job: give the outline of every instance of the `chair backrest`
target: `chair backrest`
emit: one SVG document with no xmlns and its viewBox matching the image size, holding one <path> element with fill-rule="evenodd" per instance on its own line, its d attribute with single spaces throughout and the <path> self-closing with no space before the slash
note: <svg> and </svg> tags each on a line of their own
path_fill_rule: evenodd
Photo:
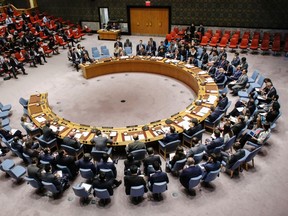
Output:
<svg viewBox="0 0 288 216">
<path fill-rule="evenodd" d="M 178 140 L 177 140 L 170 142 L 165 145 L 165 148 L 167 153 L 176 151 L 176 149 L 180 143 L 182 141 Z"/>
<path fill-rule="evenodd" d="M 0 165 L 0 171 L 1 169 L 4 173 L 5 172 L 9 170 L 15 166 L 15 164 L 13 160 L 9 159 L 5 159 Z"/>
<path fill-rule="evenodd" d="M 40 188 L 42 187 L 40 186 L 42 186 L 40 182 L 39 182 L 33 178 L 32 178 L 25 176 L 24 178 L 27 182 L 29 184 L 33 187 L 37 189 Z"/>
<path fill-rule="evenodd" d="M 53 183 L 49 183 L 49 182 L 42 181 L 42 183 L 45 189 L 53 193 L 54 194 L 59 193 L 59 191 Z"/>
<path fill-rule="evenodd" d="M 112 170 L 110 169 L 100 169 L 101 172 L 104 172 L 107 178 L 114 178 L 115 177 Z"/>
<path fill-rule="evenodd" d="M 19 103 L 25 108 L 27 108 L 28 104 L 28 100 L 25 99 L 21 97 L 19 100 Z"/>
<path fill-rule="evenodd" d="M 92 50 L 92 55 L 94 58 L 98 58 L 101 57 L 99 50 Z"/>
<path fill-rule="evenodd" d="M 74 186 L 72 188 L 74 192 L 75 195 L 82 198 L 82 197 L 87 198 L 89 196 L 89 192 L 85 190 L 85 188 L 78 185 Z"/>
<path fill-rule="evenodd" d="M 261 75 L 260 75 L 257 81 L 257 85 L 258 83 L 260 87 L 263 85 L 265 77 Z"/>
<path fill-rule="evenodd" d="M 213 171 L 208 172 L 207 177 L 206 175 L 205 179 L 202 180 L 205 182 L 210 182 L 217 178 L 217 175 L 218 177 L 221 170 L 221 167 L 220 169 Z"/>
<path fill-rule="evenodd" d="M 183 169 L 184 166 L 187 160 L 185 157 L 184 159 L 176 161 L 174 165 L 171 170 L 171 171 L 175 172 L 180 170 Z"/>
<path fill-rule="evenodd" d="M 259 71 L 258 70 L 254 70 L 252 75 L 251 78 L 251 79 L 256 80 L 259 74 Z"/>
<path fill-rule="evenodd" d="M 104 49 L 107 49 L 107 46 L 105 45 L 101 46 L 100 47 L 102 53 Z"/>
<path fill-rule="evenodd" d="M 130 153 L 134 156 L 135 161 L 136 160 L 143 160 L 145 157 L 147 152 L 146 149 L 137 149 L 139 150 L 135 150 Z"/>
<path fill-rule="evenodd" d="M 236 38 L 232 38 L 230 41 L 230 45 L 237 45 L 238 41 L 238 39 Z"/>
<path fill-rule="evenodd" d="M 194 155 L 193 158 L 195 162 L 195 164 L 197 164 L 201 162 L 203 158 L 204 154 L 204 151 L 199 153 Z"/>
<path fill-rule="evenodd" d="M 240 137 L 247 128 L 247 124 L 238 134 L 236 138 L 237 139 Z"/>
<path fill-rule="evenodd" d="M 131 55 L 132 53 L 132 48 L 130 47 L 125 47 L 124 49 L 127 55 Z"/>
<path fill-rule="evenodd" d="M 159 193 L 157 194 L 165 192 L 167 189 L 167 182 L 165 181 L 163 182 L 155 182 L 152 187 L 152 193 Z"/>
<path fill-rule="evenodd" d="M 231 170 L 235 170 L 241 165 L 245 162 L 246 157 L 244 155 L 244 157 L 240 159 L 235 163 L 234 164 L 230 169 Z"/>
<path fill-rule="evenodd" d="M 130 196 L 135 197 L 142 197 L 144 194 L 144 186 L 142 185 L 138 186 L 132 186 L 130 189 Z"/>
<path fill-rule="evenodd" d="M 261 146 L 248 153 L 248 155 L 245 160 L 246 163 L 251 161 L 257 154 L 261 149 L 263 147 Z"/>
<path fill-rule="evenodd" d="M 32 160 L 30 156 L 24 153 L 22 153 L 23 157 L 26 159 L 29 164 L 33 163 L 32 162 Z"/>
<path fill-rule="evenodd" d="M 243 46 L 247 46 L 248 44 L 248 39 L 244 38 L 242 38 L 241 43 L 240 45 Z"/>
<path fill-rule="evenodd" d="M 71 155 L 75 155 L 75 153 L 76 153 L 78 149 L 76 149 L 70 146 L 61 144 L 61 148 L 63 148 L 67 153 L 67 154 Z"/>
<path fill-rule="evenodd" d="M 100 161 L 102 157 L 103 154 L 107 152 L 103 151 L 99 151 L 95 149 L 97 148 L 93 147 L 91 153 L 91 157 L 92 155 L 93 160 Z"/>
<path fill-rule="evenodd" d="M 225 108 L 221 110 L 221 112 L 226 113 L 228 109 L 231 105 L 232 101 L 228 101 L 228 102 Z"/>
<path fill-rule="evenodd" d="M 202 178 L 202 174 L 196 177 L 190 178 L 189 183 L 189 189 L 192 189 L 199 184 Z"/>
<path fill-rule="evenodd" d="M 109 50 L 107 49 L 103 49 L 102 52 L 103 55 L 106 56 L 110 56 Z"/>
<path fill-rule="evenodd" d="M 233 144 L 234 144 L 236 140 L 236 136 L 235 135 L 231 137 L 224 145 L 223 150 L 225 151 L 231 148 Z"/>
<path fill-rule="evenodd" d="M 73 177 L 72 176 L 70 169 L 66 166 L 61 165 L 57 164 L 56 163 L 56 167 L 61 170 L 62 170 L 62 172 L 69 175 L 69 177 Z"/>
<path fill-rule="evenodd" d="M 110 197 L 110 195 L 107 189 L 104 189 L 94 188 L 94 195 L 100 199 L 109 199 Z"/>
<path fill-rule="evenodd" d="M 80 174 L 83 178 L 88 179 L 92 179 L 94 176 L 94 174 L 91 169 L 84 169 L 80 168 Z"/>
</svg>

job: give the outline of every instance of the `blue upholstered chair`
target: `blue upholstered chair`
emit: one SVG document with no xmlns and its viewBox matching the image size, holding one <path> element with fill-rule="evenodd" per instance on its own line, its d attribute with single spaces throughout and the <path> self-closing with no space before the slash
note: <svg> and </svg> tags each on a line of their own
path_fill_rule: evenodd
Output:
<svg viewBox="0 0 288 216">
<path fill-rule="evenodd" d="M 186 134 L 185 135 L 185 131 L 183 134 L 182 145 L 185 145 L 190 148 L 192 147 L 192 140 L 195 136 L 196 137 L 202 142 L 203 133 L 205 132 L 205 129 L 203 129 L 199 131 L 198 132 L 191 136 L 190 136 Z"/>
<path fill-rule="evenodd" d="M 152 186 L 152 191 L 153 197 L 157 198 L 159 201 L 161 198 L 161 194 L 167 190 L 167 182 L 165 181 L 163 182 L 155 182 Z"/>
<path fill-rule="evenodd" d="M 244 149 L 245 151 L 245 153 L 247 156 L 245 160 L 245 170 L 248 170 L 249 162 L 252 161 L 252 162 L 251 166 L 254 167 L 254 158 L 258 153 L 261 149 L 263 147 L 261 146 L 257 148 L 252 151 L 251 152 L 246 149 Z"/>
<path fill-rule="evenodd" d="M 112 149 L 112 147 L 108 149 L 108 150 L 107 152 L 103 151 L 99 151 L 95 149 L 97 148 L 93 147 L 91 153 L 91 155 L 94 161 L 98 161 L 98 163 L 101 159 L 103 154 L 106 153 L 109 155 L 111 155 Z"/>
<path fill-rule="evenodd" d="M 225 143 L 223 147 L 223 151 L 227 151 L 227 150 L 231 149 L 236 140 L 236 136 L 235 135 L 233 136 Z"/>
<path fill-rule="evenodd" d="M 19 182 L 22 178 L 22 176 L 24 176 L 26 172 L 26 170 L 23 166 L 17 165 L 12 168 L 6 171 L 6 173 L 8 173 L 10 177 L 11 177 L 17 181 L 15 182 Z"/>
<path fill-rule="evenodd" d="M 212 171 L 208 172 L 206 176 L 205 177 L 204 176 L 202 180 L 206 183 L 208 183 L 214 180 L 218 177 L 219 177 L 219 174 L 221 170 L 221 168 L 215 171 Z"/>
<path fill-rule="evenodd" d="M 209 132 L 213 132 L 218 125 L 219 125 L 222 118 L 224 114 L 224 113 L 222 114 L 216 119 L 212 122 L 208 121 L 207 118 L 204 122 L 204 126 L 206 130 L 207 129 L 211 131 Z"/>
<path fill-rule="evenodd" d="M 43 181 L 41 182 L 44 188 L 48 191 L 52 193 L 53 197 L 54 197 L 60 194 L 61 192 L 61 191 L 57 189 L 55 185 L 52 183 L 47 182 Z"/>
<path fill-rule="evenodd" d="M 79 156 L 84 154 L 84 151 L 83 144 L 81 144 L 80 148 L 76 149 L 70 146 L 62 144 L 61 147 L 63 149 L 67 152 L 67 154 L 75 157 L 77 161 L 79 158 Z"/>
<path fill-rule="evenodd" d="M 28 100 L 25 99 L 21 97 L 19 100 L 19 103 L 24 107 L 22 108 L 26 108 L 27 110 L 28 106 Z"/>
<path fill-rule="evenodd" d="M 0 109 L 2 112 L 6 111 L 10 111 L 12 107 L 11 104 L 3 105 L 0 101 Z"/>
<path fill-rule="evenodd" d="M 130 189 L 130 196 L 138 202 L 139 201 L 140 201 L 143 196 L 145 192 L 144 190 L 144 186 L 142 185 L 138 186 L 132 186 Z"/>
<path fill-rule="evenodd" d="M 26 182 L 27 180 L 27 184 L 31 185 L 32 187 L 36 189 L 40 189 L 44 187 L 43 186 L 42 183 L 37 181 L 36 179 L 25 176 L 24 178 Z"/>
<path fill-rule="evenodd" d="M 94 178 L 94 174 L 91 169 L 84 169 L 80 168 L 80 171 L 79 169 L 81 177 L 86 179 L 90 181 L 91 180 Z"/>
<path fill-rule="evenodd" d="M 6 172 L 14 167 L 15 165 L 14 161 L 10 159 L 5 159 L 0 165 L 0 169 L 4 172 Z"/>
<path fill-rule="evenodd" d="M 58 151 L 57 140 L 56 138 L 55 138 L 49 141 L 45 141 L 43 138 L 43 135 L 39 136 L 41 137 L 35 137 L 39 142 L 40 146 L 43 148 L 48 148 L 53 149 L 55 147 Z"/>
<path fill-rule="evenodd" d="M 146 149 L 139 149 L 137 150 L 133 150 L 135 151 L 130 152 L 134 157 L 135 160 L 140 160 L 140 161 L 144 159 L 147 153 Z"/>
<path fill-rule="evenodd" d="M 94 188 L 94 196 L 100 199 L 99 202 L 100 204 L 101 202 L 104 206 L 108 204 L 110 200 L 110 195 L 107 189 L 104 189 Z"/>
<path fill-rule="evenodd" d="M 177 148 L 181 141 L 179 140 L 175 140 L 177 141 L 173 141 L 168 143 L 163 143 L 162 141 L 158 141 L 159 145 L 159 153 L 163 158 L 165 161 L 169 153 L 175 152 Z"/>
<path fill-rule="evenodd" d="M 85 202 L 89 201 L 89 196 L 91 193 L 92 186 L 91 184 L 91 189 L 88 190 L 88 191 L 84 188 L 86 187 L 81 186 L 81 184 L 77 184 L 77 185 L 72 186 L 72 188 L 74 192 L 75 195 L 79 197 L 80 197 L 80 202 L 86 203 Z"/>
<path fill-rule="evenodd" d="M 261 88 L 264 82 L 265 77 L 261 75 L 259 75 L 257 81 L 253 83 L 250 83 L 250 87 L 251 86 L 254 88 Z"/>
<path fill-rule="evenodd" d="M 203 176 L 202 175 L 202 174 L 198 176 L 190 179 L 189 182 L 189 191 L 191 191 L 194 187 L 198 186 Z"/>
<path fill-rule="evenodd" d="M 251 77 L 248 78 L 248 83 L 255 83 L 256 80 L 259 74 L 259 71 L 258 70 L 254 70 L 251 76 Z"/>
</svg>

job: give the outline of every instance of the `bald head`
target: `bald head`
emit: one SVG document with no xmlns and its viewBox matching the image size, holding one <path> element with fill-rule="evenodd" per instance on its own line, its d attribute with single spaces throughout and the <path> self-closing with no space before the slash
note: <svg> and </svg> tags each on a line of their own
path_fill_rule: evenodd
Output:
<svg viewBox="0 0 288 216">
<path fill-rule="evenodd" d="M 69 133 L 69 137 L 72 138 L 74 137 L 76 133 L 72 131 Z"/>
<path fill-rule="evenodd" d="M 135 141 L 139 139 L 138 134 L 135 133 L 133 136 L 133 138 Z"/>
<path fill-rule="evenodd" d="M 194 165 L 195 163 L 194 159 L 191 157 L 190 156 L 187 160 L 187 165 L 190 166 Z"/>
</svg>

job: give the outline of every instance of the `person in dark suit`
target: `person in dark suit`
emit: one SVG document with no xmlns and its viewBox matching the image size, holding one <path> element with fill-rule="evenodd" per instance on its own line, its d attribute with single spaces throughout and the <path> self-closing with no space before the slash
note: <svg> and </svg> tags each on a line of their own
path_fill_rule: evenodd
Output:
<svg viewBox="0 0 288 216">
<path fill-rule="evenodd" d="M 149 40 L 147 45 L 146 48 L 147 55 L 154 56 L 155 56 L 156 52 L 156 46 L 153 46 L 153 43 Z"/>
<path fill-rule="evenodd" d="M 33 178 L 34 179 L 39 183 L 41 184 L 41 173 L 42 169 L 38 167 L 38 162 L 37 158 L 33 157 L 31 160 L 32 162 L 29 166 L 28 164 L 27 170 L 27 174 L 29 178 Z"/>
<path fill-rule="evenodd" d="M 212 123 L 213 122 L 219 117 L 222 113 L 219 108 L 220 107 L 216 107 L 216 108 L 213 106 L 211 106 L 210 109 L 211 113 L 207 118 L 208 121 Z"/>
<path fill-rule="evenodd" d="M 144 149 L 146 149 L 146 147 L 145 143 L 139 141 L 139 137 L 138 134 L 134 134 L 133 136 L 134 142 L 127 145 L 129 146 L 126 147 L 126 151 L 129 153 L 135 150 Z"/>
<path fill-rule="evenodd" d="M 215 72 L 214 81 L 217 83 L 215 84 L 221 83 L 225 80 L 225 76 L 224 72 L 225 72 L 223 68 L 224 67 L 221 67 L 218 69 L 218 73 Z"/>
<path fill-rule="evenodd" d="M 229 101 L 227 95 L 226 97 L 226 93 L 222 93 L 220 97 L 219 96 L 219 101 L 217 107 L 222 110 L 227 106 L 228 102 Z"/>
<path fill-rule="evenodd" d="M 191 121 L 190 128 L 186 130 L 185 128 L 184 133 L 188 135 L 188 136 L 192 136 L 199 131 L 202 130 L 202 125 L 200 124 L 199 123 L 197 118 L 192 118 Z"/>
<path fill-rule="evenodd" d="M 55 157 L 51 155 L 51 152 L 49 148 L 45 148 L 44 147 L 43 152 L 40 153 L 39 158 L 39 159 L 44 161 L 49 162 L 49 163 L 54 165 L 55 163 Z"/>
<path fill-rule="evenodd" d="M 199 143 L 199 139 L 197 137 L 193 137 L 192 140 L 192 145 L 193 147 L 189 149 L 189 150 L 186 155 L 187 158 L 192 157 L 194 157 L 194 155 L 201 153 L 206 150 L 206 146 L 200 142 Z M 196 164 L 199 161 L 195 161 Z"/>
<path fill-rule="evenodd" d="M 33 143 L 33 140 L 31 139 L 29 139 L 25 141 L 25 146 L 23 150 L 23 154 L 24 153 L 32 158 L 34 157 L 37 158 L 39 157 L 40 151 L 37 149 L 35 148 L 39 146 L 39 143 L 38 145 Z"/>
<path fill-rule="evenodd" d="M 137 44 L 136 49 L 136 53 L 137 53 L 143 48 L 145 51 L 145 44 L 144 46 L 142 39 L 141 41 L 140 39 L 139 44 Z"/>
<path fill-rule="evenodd" d="M 209 142 L 206 147 L 207 149 L 207 153 L 209 154 L 214 153 L 215 148 L 216 148 L 223 145 L 224 144 L 224 140 L 221 136 L 220 138 L 221 133 L 219 129 L 217 129 L 214 131 L 215 139 Z"/>
<path fill-rule="evenodd" d="M 154 183 L 162 182 L 166 182 L 167 184 L 169 183 L 169 179 L 167 175 L 167 173 L 163 172 L 161 169 L 160 165 L 158 161 L 154 161 L 153 163 L 153 167 L 155 171 L 155 173 L 151 174 L 148 178 L 150 192 L 151 190 L 152 192 Z"/>
<path fill-rule="evenodd" d="M 13 67 L 16 72 L 18 70 L 16 69 L 21 69 L 21 70 L 23 73 L 23 75 L 28 75 L 28 73 L 26 73 L 24 67 L 22 63 L 17 60 L 14 53 L 12 53 L 10 59 L 10 63 L 12 67 Z"/>
<path fill-rule="evenodd" d="M 203 35 L 204 37 L 204 28 L 202 24 L 201 23 L 197 30 L 197 32 L 200 32 L 202 37 Z"/>
<path fill-rule="evenodd" d="M 96 135 L 91 141 L 92 144 L 95 144 L 95 147 L 97 151 L 106 151 L 107 153 L 108 149 L 107 144 L 112 144 L 113 142 L 113 141 L 105 136 L 103 136 L 101 131 L 99 130 L 97 130 L 96 133 Z"/>
<path fill-rule="evenodd" d="M 109 156 L 108 154 L 104 153 L 102 156 L 102 161 L 100 161 L 97 165 L 96 170 L 97 168 L 97 173 L 100 173 L 101 169 L 110 169 L 112 172 L 112 174 L 108 175 L 106 173 L 106 178 L 114 180 L 113 181 L 113 185 L 114 183 L 115 187 L 121 186 L 119 185 L 123 182 L 120 180 L 116 180 L 117 176 L 117 170 L 113 162 L 108 162 Z"/>
<path fill-rule="evenodd" d="M 78 172 L 78 168 L 75 163 L 75 158 L 72 156 L 67 155 L 66 151 L 64 150 L 60 150 L 58 154 L 55 159 L 55 163 L 63 166 L 67 166 L 67 167 L 70 171 L 73 179 L 74 178 L 77 176 Z"/>
<path fill-rule="evenodd" d="M 57 136 L 57 132 L 53 132 L 53 131 L 50 127 L 50 123 L 51 122 L 47 121 L 46 120 L 45 125 L 42 129 L 43 134 L 43 138 L 45 141 L 49 141 L 53 139 Z"/>
<path fill-rule="evenodd" d="M 237 161 L 245 156 L 245 151 L 246 150 L 242 149 L 240 144 L 235 144 L 233 147 L 233 148 L 236 152 L 232 155 L 228 157 L 226 167 L 228 169 L 230 169 Z"/>
<path fill-rule="evenodd" d="M 186 156 L 184 153 L 184 151 L 183 147 L 179 146 L 178 146 L 176 150 L 175 154 L 171 161 L 169 161 L 169 166 L 170 164 L 171 169 L 173 169 L 173 167 L 177 161 L 181 160 L 187 157 Z"/>
<path fill-rule="evenodd" d="M 273 96 L 277 95 L 277 93 L 276 89 L 273 85 L 272 82 L 267 82 L 266 85 L 266 92 L 261 92 L 261 97 L 257 97 L 257 99 L 258 99 L 260 103 L 265 103 L 267 104 L 271 102 L 273 97 Z"/>
<path fill-rule="evenodd" d="M 237 120 L 238 122 L 231 127 L 231 131 L 232 130 L 234 135 L 237 137 L 240 132 L 243 128 L 245 128 L 246 125 L 245 118 L 243 115 L 239 115 L 241 116 L 238 116 Z"/>
<path fill-rule="evenodd" d="M 91 155 L 89 153 L 85 153 L 82 159 L 81 159 L 77 161 L 76 160 L 76 165 L 78 169 L 91 169 L 91 170 L 95 176 L 97 172 L 96 166 L 91 161 Z"/>
<path fill-rule="evenodd" d="M 78 140 L 75 137 L 76 132 L 75 134 L 75 132 L 71 132 L 67 135 L 69 136 L 64 137 L 63 142 L 63 144 L 71 147 L 75 149 L 79 149 L 80 148 L 80 144 Z"/>
<path fill-rule="evenodd" d="M 181 184 L 187 189 L 189 189 L 189 182 L 191 178 L 196 177 L 200 175 L 202 175 L 202 171 L 200 167 L 197 164 L 195 167 L 195 162 L 193 158 L 191 157 L 190 156 L 187 160 L 187 168 L 183 169 L 182 174 L 181 172 L 180 177 L 179 179 Z"/>
<path fill-rule="evenodd" d="M 231 83 L 227 86 L 232 90 L 231 93 L 235 96 L 239 95 L 238 94 L 238 91 L 246 87 L 247 82 L 248 84 L 248 80 L 247 71 L 244 69 L 242 69 L 242 75 L 237 79 L 236 83 Z"/>
<path fill-rule="evenodd" d="M 215 154 L 211 154 L 206 163 L 204 165 L 203 163 L 204 171 L 203 178 L 204 180 L 207 176 L 209 172 L 218 170 L 219 168 L 220 170 L 221 165 L 220 161 L 218 161 L 216 156 Z"/>
<path fill-rule="evenodd" d="M 174 126 L 170 126 L 170 130 L 169 132 L 164 134 L 164 138 L 163 138 L 162 142 L 166 144 L 170 142 L 175 141 L 179 139 L 179 135 L 180 134 L 176 133 L 176 130 Z"/>
<path fill-rule="evenodd" d="M 76 48 L 73 48 L 72 61 L 75 65 L 75 67 L 78 73 L 79 69 L 79 64 L 80 64 L 82 60 L 81 57 Z"/>
<path fill-rule="evenodd" d="M 124 47 L 131 47 L 132 50 L 132 42 L 128 39 L 127 38 L 124 44 Z"/>
<path fill-rule="evenodd" d="M 8 73 L 10 78 L 12 78 L 11 73 L 10 75 L 11 71 L 15 79 L 19 79 L 18 78 L 14 69 L 11 65 L 8 58 L 4 58 L 4 62 L 2 63 L 2 67 L 6 73 Z"/>
<path fill-rule="evenodd" d="M 131 171 L 131 175 L 127 176 L 129 175 L 124 176 L 124 181 L 125 191 L 126 195 L 130 195 L 130 190 L 132 186 L 139 186 L 143 185 L 144 187 L 144 191 L 147 192 L 148 192 L 148 190 L 146 186 L 146 182 L 144 178 L 142 176 L 138 176 L 137 173 L 137 166 L 131 166 L 130 171 Z"/>
<path fill-rule="evenodd" d="M 138 168 L 138 174 L 141 174 L 140 168 L 141 164 L 141 161 L 137 160 L 135 160 L 133 155 L 130 152 L 128 155 L 127 153 L 127 158 L 124 162 L 124 174 L 126 175 L 130 174 L 129 175 L 131 174 L 130 170 L 131 166 L 137 166 Z"/>
<path fill-rule="evenodd" d="M 111 179 L 107 178 L 105 172 L 100 172 L 98 176 L 94 180 L 92 184 L 93 188 L 102 189 L 107 189 L 108 192 L 111 197 L 113 194 L 113 181 Z M 100 205 L 104 205 L 110 202 L 110 199 L 101 199 L 99 202 Z M 94 192 L 95 194 L 95 191 Z"/>
<path fill-rule="evenodd" d="M 123 48 L 123 44 L 120 40 L 120 38 L 117 38 L 117 40 L 114 44 L 114 49 L 116 46 L 117 45 L 122 48 Z"/>
<path fill-rule="evenodd" d="M 148 173 L 148 167 L 149 165 L 153 165 L 156 160 L 160 166 L 161 164 L 161 160 L 159 156 L 158 155 L 154 155 L 154 151 L 152 147 L 149 147 L 147 150 L 148 155 L 145 159 L 144 157 L 143 163 L 144 167 L 144 173 L 147 177 Z"/>
</svg>

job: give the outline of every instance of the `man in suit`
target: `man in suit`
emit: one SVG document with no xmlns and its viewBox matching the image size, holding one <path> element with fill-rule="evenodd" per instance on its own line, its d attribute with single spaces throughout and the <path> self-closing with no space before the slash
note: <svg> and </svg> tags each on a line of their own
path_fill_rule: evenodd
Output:
<svg viewBox="0 0 288 216">
<path fill-rule="evenodd" d="M 125 191 L 126 195 L 130 195 L 130 190 L 132 186 L 138 186 L 143 185 L 144 187 L 144 191 L 147 192 L 148 192 L 148 190 L 146 186 L 146 182 L 144 178 L 145 177 L 139 176 L 137 174 L 137 166 L 133 166 L 130 168 L 131 174 L 130 176 L 124 176 L 124 181 Z"/>
<path fill-rule="evenodd" d="M 235 72 L 230 76 L 227 76 L 227 83 L 229 83 L 229 82 L 238 80 L 242 74 L 241 67 L 239 64 L 236 68 Z"/>
<path fill-rule="evenodd" d="M 155 48 L 150 40 L 149 40 L 147 45 L 146 48 L 147 55 L 154 56 L 155 56 L 156 49 L 156 45 Z"/>
<path fill-rule="evenodd" d="M 107 189 L 108 192 L 111 197 L 113 194 L 113 181 L 110 180 L 112 179 L 107 178 L 105 172 L 100 172 L 98 176 L 94 180 L 92 184 L 93 188 L 102 189 Z M 100 205 L 104 205 L 110 202 L 110 199 L 101 199 L 99 202 Z M 94 192 L 95 194 L 95 189 Z"/>
<path fill-rule="evenodd" d="M 209 142 L 209 144 L 208 142 L 206 147 L 207 149 L 207 153 L 209 154 L 214 153 L 215 149 L 218 147 L 223 145 L 224 143 L 224 141 L 222 137 L 220 137 L 221 133 L 219 129 L 217 129 L 214 131 L 215 139 Z"/>
<path fill-rule="evenodd" d="M 167 173 L 163 172 L 162 171 L 160 165 L 158 161 L 154 161 L 153 163 L 153 167 L 155 171 L 155 173 L 154 173 L 148 177 L 149 187 L 150 191 L 154 190 L 153 189 L 154 182 L 155 183 L 162 182 L 166 182 L 167 184 L 169 183 L 169 179 L 167 175 Z M 155 195 L 153 194 L 154 198 L 156 194 Z"/>
<path fill-rule="evenodd" d="M 167 143 L 178 140 L 179 139 L 179 135 L 180 134 L 176 133 L 176 130 L 174 126 L 170 126 L 170 131 L 164 134 L 163 143 L 167 144 Z"/>
<path fill-rule="evenodd" d="M 206 150 L 206 146 L 200 142 L 199 143 L 199 139 L 197 137 L 193 137 L 192 140 L 192 145 L 193 147 L 189 149 L 189 150 L 186 155 L 187 159 L 189 157 L 194 157 L 194 155 L 196 155 L 200 153 L 201 153 Z M 195 161 L 195 163 L 201 162 L 199 161 Z"/>
<path fill-rule="evenodd" d="M 141 161 L 137 160 L 135 160 L 133 155 L 130 152 L 128 155 L 127 153 L 127 158 L 124 162 L 124 175 L 130 175 L 130 170 L 131 166 L 137 166 L 138 168 L 138 174 L 141 174 L 140 168 L 141 164 Z"/>
<path fill-rule="evenodd" d="M 128 39 L 127 38 L 124 44 L 124 47 L 131 47 L 132 50 L 132 42 Z"/>
<path fill-rule="evenodd" d="M 262 93 L 261 96 L 257 97 L 257 99 L 258 99 L 260 103 L 265 103 L 267 104 L 271 102 L 273 97 L 273 96 L 277 95 L 277 93 L 276 89 L 273 85 L 272 82 L 268 82 L 267 81 L 265 89 L 266 87 L 266 89 L 265 93 Z"/>
<path fill-rule="evenodd" d="M 14 69 L 11 65 L 8 58 L 4 58 L 4 63 L 3 61 L 2 66 L 5 72 L 8 73 L 10 78 L 12 78 L 11 73 L 10 75 L 11 71 L 15 79 L 19 79 L 18 78 Z"/>
<path fill-rule="evenodd" d="M 136 53 L 137 53 L 143 48 L 145 51 L 145 44 L 144 46 L 142 39 L 141 41 L 140 39 L 139 44 L 137 44 L 136 49 Z"/>
<path fill-rule="evenodd" d="M 23 73 L 23 75 L 28 75 L 28 73 L 26 73 L 24 67 L 22 63 L 17 60 L 14 53 L 12 53 L 10 59 L 10 63 L 14 70 L 15 71 L 17 71 L 17 69 L 21 69 L 21 70 Z"/>
<path fill-rule="evenodd" d="M 219 117 L 222 113 L 219 108 L 220 107 L 216 107 L 216 108 L 213 106 L 211 106 L 210 109 L 211 113 L 207 118 L 208 121 L 212 123 L 213 122 Z"/>
<path fill-rule="evenodd" d="M 75 163 L 78 169 L 91 169 L 91 170 L 95 176 L 97 172 L 96 166 L 91 161 L 91 157 L 90 153 L 85 153 L 82 159 L 79 160 Z"/>
<path fill-rule="evenodd" d="M 148 155 L 145 159 L 144 157 L 143 163 L 144 167 L 144 174 L 147 176 L 149 174 L 148 171 L 148 167 L 149 165 L 153 165 L 156 160 L 160 166 L 161 164 L 161 160 L 159 156 L 158 155 L 154 155 L 154 151 L 152 147 L 149 147 L 147 150 Z"/>
<path fill-rule="evenodd" d="M 240 132 L 243 128 L 245 128 L 246 125 L 245 118 L 243 115 L 239 115 L 241 116 L 238 116 L 237 121 L 237 123 L 232 126 L 231 129 L 232 130 L 234 135 L 237 137 Z"/>
<path fill-rule="evenodd" d="M 42 128 L 43 138 L 45 141 L 49 141 L 53 139 L 57 136 L 57 132 L 53 132 L 53 131 L 50 127 L 50 123 L 51 122 L 47 121 L 45 122 L 45 126 Z"/>
<path fill-rule="evenodd" d="M 117 44 L 119 47 L 123 48 L 123 45 L 121 41 L 120 42 L 120 38 L 117 38 L 117 40 L 114 44 L 114 49 L 116 46 Z"/>
<path fill-rule="evenodd" d="M 222 93 L 220 97 L 219 98 L 218 106 L 216 107 L 220 107 L 218 108 L 222 110 L 227 106 L 229 99 L 228 101 L 228 96 L 227 98 L 226 93 Z"/>
<path fill-rule="evenodd" d="M 242 75 L 240 76 L 236 82 L 237 83 L 231 83 L 227 86 L 232 90 L 231 95 L 232 93 L 235 97 L 236 96 L 238 95 L 238 91 L 245 88 L 247 83 L 248 83 L 248 79 L 247 72 L 245 69 L 242 69 Z"/>
<path fill-rule="evenodd" d="M 187 168 L 183 169 L 182 174 L 181 172 L 180 177 L 179 179 L 181 184 L 187 189 L 189 189 L 189 182 L 191 178 L 196 177 L 200 175 L 202 175 L 202 171 L 200 167 L 197 164 L 195 167 L 195 163 L 193 158 L 191 157 L 190 156 L 187 160 Z"/>
<path fill-rule="evenodd" d="M 91 141 L 92 144 L 95 144 L 95 147 L 97 151 L 103 151 L 107 152 L 108 150 L 107 143 L 112 144 L 113 142 L 113 141 L 105 136 L 103 136 L 101 131 L 99 130 L 97 130 L 96 133 L 96 135 Z"/>
<path fill-rule="evenodd" d="M 232 155 L 229 156 L 227 160 L 226 168 L 229 169 L 234 165 L 237 161 L 245 156 L 245 150 L 241 148 L 241 145 L 239 144 L 235 144 L 233 147 L 233 148 L 236 152 Z"/>
<path fill-rule="evenodd" d="M 58 154 L 55 159 L 55 163 L 60 165 L 62 166 L 66 166 L 70 171 L 72 176 L 70 176 L 72 179 L 76 177 L 78 173 L 78 168 L 75 163 L 75 158 L 72 156 L 66 155 L 68 154 L 64 151 L 66 150 L 60 150 Z"/>
<path fill-rule="evenodd" d="M 224 82 L 225 78 L 225 76 L 224 72 L 225 72 L 223 68 L 221 67 L 219 68 L 217 73 L 215 72 L 214 80 L 216 83 L 217 84 Z"/>
<path fill-rule="evenodd" d="M 192 118 L 190 126 L 190 128 L 186 130 L 185 128 L 184 133 L 188 135 L 188 136 L 192 136 L 199 131 L 202 130 L 202 125 L 200 124 L 199 123 L 197 118 Z"/>
<path fill-rule="evenodd" d="M 80 144 L 78 140 L 75 137 L 76 132 L 75 134 L 75 132 L 71 132 L 67 135 L 69 136 L 64 137 L 63 142 L 63 144 L 71 147 L 75 149 L 79 149 L 80 148 Z"/>
<path fill-rule="evenodd" d="M 27 174 L 29 178 L 33 178 L 34 179 L 38 182 L 41 183 L 41 171 L 43 170 L 38 167 L 38 162 L 37 158 L 33 157 L 31 160 L 32 162 L 29 166 L 28 164 L 27 170 Z"/>
<path fill-rule="evenodd" d="M 126 147 L 126 151 L 129 153 L 135 150 L 144 149 L 146 149 L 146 147 L 145 143 L 139 141 L 139 137 L 138 134 L 134 134 L 133 136 L 134 142 L 133 142 L 127 145 L 129 146 Z"/>
<path fill-rule="evenodd" d="M 75 67 L 78 73 L 79 69 L 79 64 L 81 64 L 81 59 L 82 61 L 81 57 L 76 48 L 73 48 L 72 60 L 75 65 Z"/>
<path fill-rule="evenodd" d="M 119 187 L 122 182 L 121 180 L 116 180 L 117 175 L 117 171 L 115 166 L 113 162 L 109 162 L 108 160 L 109 158 L 108 154 L 104 153 L 102 156 L 102 161 L 100 161 L 97 165 L 97 173 L 100 173 L 101 169 L 104 170 L 110 169 L 112 172 L 112 174 L 106 174 L 106 178 L 113 180 L 113 183 L 115 187 Z"/>
<path fill-rule="evenodd" d="M 206 178 L 209 172 L 218 170 L 219 168 L 220 170 L 221 165 L 220 161 L 218 161 L 216 156 L 215 154 L 211 154 L 206 163 L 204 164 L 203 165 L 204 169 L 204 173 L 203 178 L 204 179 Z"/>
</svg>

